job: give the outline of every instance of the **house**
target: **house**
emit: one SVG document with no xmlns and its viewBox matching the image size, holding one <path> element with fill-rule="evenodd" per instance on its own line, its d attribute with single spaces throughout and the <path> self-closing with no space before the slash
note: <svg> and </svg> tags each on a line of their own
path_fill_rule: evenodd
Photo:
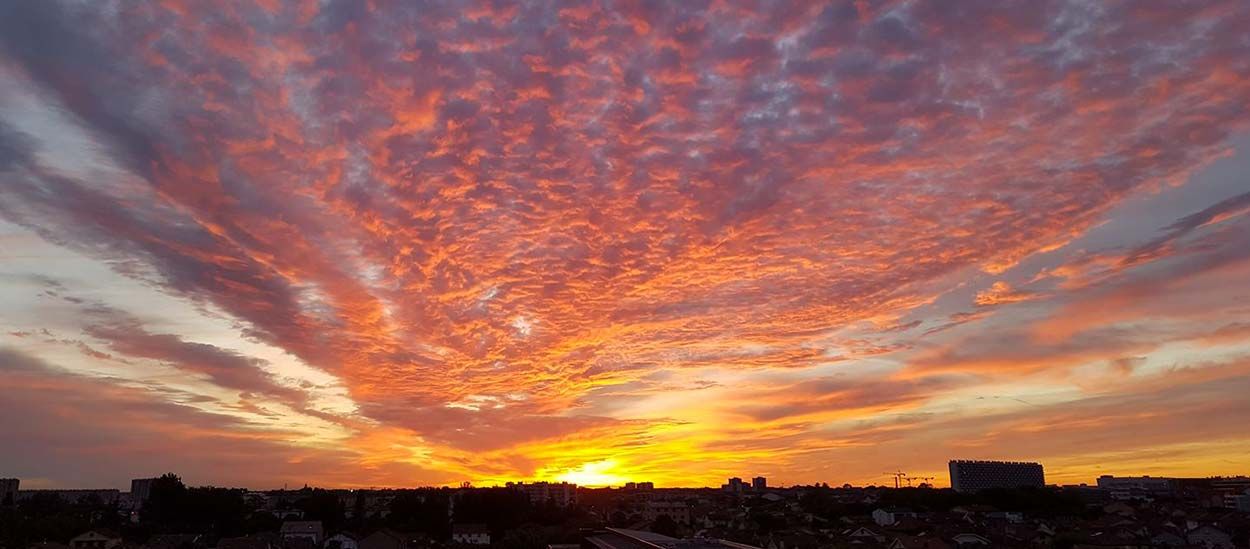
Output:
<svg viewBox="0 0 1250 549">
<path fill-rule="evenodd" d="M 359 543 L 355 536 L 349 533 L 343 532 L 327 538 L 324 545 L 325 549 L 359 549 Z"/>
<path fill-rule="evenodd" d="M 904 518 L 916 518 L 917 514 L 908 509 L 896 508 L 887 509 L 879 508 L 872 512 L 873 520 L 880 526 L 890 526 L 895 524 L 900 520 Z"/>
<path fill-rule="evenodd" d="M 218 541 L 217 545 L 217 549 L 272 549 L 276 546 L 271 536 L 251 536 L 228 538 L 223 538 Z"/>
<path fill-rule="evenodd" d="M 488 545 L 492 542 L 489 530 L 485 524 L 467 523 L 469 524 L 457 524 L 453 525 L 452 538 L 453 542 L 471 545 Z"/>
<path fill-rule="evenodd" d="M 961 533 L 953 536 L 952 540 L 958 547 L 983 546 L 989 546 L 991 543 L 989 539 L 974 533 Z"/>
<path fill-rule="evenodd" d="M 1181 547 L 1187 544 L 1186 539 L 1180 535 L 1173 532 L 1165 531 L 1154 535 L 1151 539 L 1151 544 L 1156 547 Z"/>
<path fill-rule="evenodd" d="M 1189 544 L 1207 549 L 1235 549 L 1230 533 L 1212 525 L 1202 525 L 1190 530 L 1186 535 L 1187 540 Z"/>
<path fill-rule="evenodd" d="M 865 527 L 860 527 L 853 530 L 844 531 L 843 534 L 851 543 L 862 543 L 866 541 L 883 542 L 885 538 L 882 536 Z"/>
<path fill-rule="evenodd" d="M 1022 523 L 1024 520 L 1024 516 L 1022 512 L 1002 511 L 993 511 L 985 515 L 986 518 L 992 520 L 1001 520 L 1009 523 L 1016 524 Z"/>
<path fill-rule="evenodd" d="M 384 528 L 358 541 L 358 549 L 414 549 L 424 544 L 417 543 L 417 535 L 405 533 L 390 529 Z"/>
<path fill-rule="evenodd" d="M 935 536 L 922 536 L 900 535 L 892 540 L 887 547 L 887 549 L 952 549 L 951 544 Z"/>
<path fill-rule="evenodd" d="M 69 545 L 70 549 L 111 549 L 121 544 L 122 540 L 121 536 L 115 532 L 104 529 L 93 529 L 75 537 L 70 540 Z"/>
<path fill-rule="evenodd" d="M 206 547 L 204 536 L 197 534 L 163 534 L 151 537 L 144 545 L 147 549 L 201 549 Z"/>
<path fill-rule="evenodd" d="M 324 529 L 320 521 L 287 521 L 282 524 L 280 532 L 283 541 L 288 543 L 293 541 L 302 539 L 308 541 L 315 546 L 320 546 L 324 540 Z"/>
</svg>

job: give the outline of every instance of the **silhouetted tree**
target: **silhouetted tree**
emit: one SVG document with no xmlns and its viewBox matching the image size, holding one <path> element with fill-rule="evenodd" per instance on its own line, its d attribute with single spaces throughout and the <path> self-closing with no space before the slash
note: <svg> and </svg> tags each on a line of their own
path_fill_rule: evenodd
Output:
<svg viewBox="0 0 1250 549">
<path fill-rule="evenodd" d="M 187 489 L 180 477 L 173 473 L 166 473 L 152 482 L 149 495 L 143 504 L 141 515 L 142 520 L 154 526 L 158 527 L 175 524 L 181 519 L 186 497 Z"/>
</svg>

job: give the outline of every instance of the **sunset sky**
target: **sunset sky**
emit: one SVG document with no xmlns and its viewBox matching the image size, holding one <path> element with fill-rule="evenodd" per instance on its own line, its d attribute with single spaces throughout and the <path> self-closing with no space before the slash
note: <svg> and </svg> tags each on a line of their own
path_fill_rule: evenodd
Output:
<svg viewBox="0 0 1250 549">
<path fill-rule="evenodd" d="M 1250 1 L 791 1 L 421 2 L 407 0 L 258 2 L 0 1 L 0 476 L 20 477 L 23 487 L 125 487 L 131 478 L 176 471 L 189 483 L 271 488 L 305 483 L 329 487 L 406 486 L 558 479 L 593 485 L 652 480 L 659 486 L 719 485 L 728 476 L 766 475 L 771 483 L 888 484 L 895 469 L 947 483 L 947 459 L 1040 460 L 1051 483 L 1091 482 L 1099 474 L 1208 475 L 1250 472 Z"/>
</svg>

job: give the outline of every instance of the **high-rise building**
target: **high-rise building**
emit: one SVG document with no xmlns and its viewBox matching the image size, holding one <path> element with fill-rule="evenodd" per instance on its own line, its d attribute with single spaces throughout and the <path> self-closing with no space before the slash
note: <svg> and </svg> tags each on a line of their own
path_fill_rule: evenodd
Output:
<svg viewBox="0 0 1250 549">
<path fill-rule="evenodd" d="M 742 493 L 746 485 L 740 477 L 733 477 L 728 479 L 727 483 L 722 486 L 722 490 L 733 493 Z"/>
<path fill-rule="evenodd" d="M 958 492 L 974 492 L 991 488 L 1041 487 L 1045 485 L 1043 468 L 1041 464 L 1033 462 L 1019 462 L 964 460 L 951 460 L 949 464 L 951 487 Z"/>
<path fill-rule="evenodd" d="M 755 490 L 765 490 L 767 487 L 767 482 L 765 477 L 761 476 L 757 476 L 752 479 L 752 488 Z"/>
<path fill-rule="evenodd" d="M 0 478 L 0 504 L 11 504 L 16 502 L 18 498 L 20 480 L 16 478 Z"/>
<path fill-rule="evenodd" d="M 142 479 L 133 479 L 131 483 L 130 497 L 136 507 L 141 507 L 144 502 L 150 497 L 152 485 L 158 479 L 154 478 L 144 478 Z"/>
<path fill-rule="evenodd" d="M 654 483 L 649 481 L 641 482 L 637 483 L 637 489 L 646 491 L 647 490 L 654 490 Z"/>
</svg>

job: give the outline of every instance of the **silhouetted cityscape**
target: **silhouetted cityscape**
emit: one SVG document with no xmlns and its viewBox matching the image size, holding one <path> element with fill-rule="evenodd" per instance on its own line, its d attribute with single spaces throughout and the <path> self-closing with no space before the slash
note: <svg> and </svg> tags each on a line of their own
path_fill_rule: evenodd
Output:
<svg viewBox="0 0 1250 549">
<path fill-rule="evenodd" d="M 814 549 L 841 548 L 936 549 L 992 547 L 1051 548 L 1175 548 L 1236 549 L 1250 546 L 1250 476 L 1189 478 L 1103 475 L 1091 484 L 1048 486 L 1040 463 L 972 460 L 951 460 L 949 488 L 934 488 L 931 477 L 912 477 L 901 471 L 889 474 L 893 482 L 870 486 L 831 485 L 769 486 L 766 476 L 732 477 L 718 488 L 657 487 L 653 481 L 636 481 L 613 487 L 582 487 L 566 482 L 510 482 L 502 486 L 427 487 L 406 489 L 326 489 L 311 487 L 261 491 L 239 488 L 189 487 L 175 474 L 132 480 L 129 492 L 115 489 L 21 489 L 20 479 L 2 478 L 2 549 L 437 549 L 487 547 L 499 549 Z"/>
</svg>

